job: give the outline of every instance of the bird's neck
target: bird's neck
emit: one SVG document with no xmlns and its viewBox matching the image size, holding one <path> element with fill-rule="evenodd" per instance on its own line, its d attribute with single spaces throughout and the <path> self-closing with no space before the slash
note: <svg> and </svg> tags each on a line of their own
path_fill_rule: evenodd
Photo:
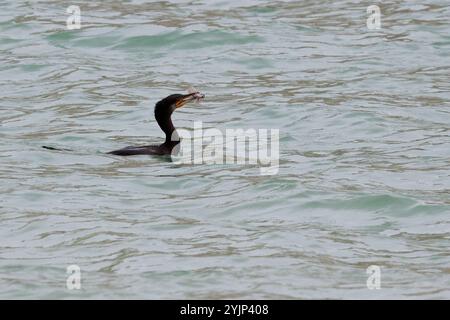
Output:
<svg viewBox="0 0 450 320">
<path fill-rule="evenodd" d="M 180 141 L 179 137 L 177 133 L 176 129 L 173 129 L 171 133 L 172 134 L 166 134 L 166 138 L 164 144 L 168 146 L 173 146 L 177 145 Z"/>
<path fill-rule="evenodd" d="M 166 149 L 169 151 L 167 152 L 172 152 L 173 148 L 180 143 L 180 140 L 177 132 L 173 125 L 171 120 L 169 118 L 169 123 L 168 123 L 166 128 L 162 128 L 166 135 L 165 141 L 161 146 Z"/>
<path fill-rule="evenodd" d="M 163 132 L 165 133 L 165 140 L 164 144 L 169 145 L 178 143 L 179 141 L 178 135 L 176 134 L 176 130 L 172 122 L 170 115 L 162 118 L 159 118 L 158 116 L 157 120 L 158 124 Z"/>
</svg>

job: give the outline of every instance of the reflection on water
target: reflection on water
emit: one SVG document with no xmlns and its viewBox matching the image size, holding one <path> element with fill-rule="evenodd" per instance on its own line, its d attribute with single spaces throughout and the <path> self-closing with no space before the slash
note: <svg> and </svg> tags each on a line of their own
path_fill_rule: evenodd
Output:
<svg viewBox="0 0 450 320">
<path fill-rule="evenodd" d="M 383 1 L 381 30 L 367 31 L 365 5 L 343 0 L 331 4 L 326 1 L 184 1 L 162 2 L 130 1 L 77 1 L 82 11 L 82 29 L 67 31 L 65 7 L 60 1 L 9 1 L 0 3 L 0 240 L 0 298 L 449 298 L 450 180 L 450 118 L 449 7 L 447 1 Z M 205 128 L 275 128 L 280 130 L 280 169 L 276 176 L 261 176 L 255 166 L 223 165 L 180 165 L 154 157 L 118 158 L 103 153 L 126 145 L 158 143 L 163 136 L 153 119 L 153 103 L 169 94 L 184 91 L 193 84 L 208 96 L 202 104 L 185 107 L 174 114 L 175 126 L 190 130 L 194 121 L 202 121 Z M 66 268 L 73 263 L 81 266 L 82 291 L 66 290 Z M 366 289 L 368 265 L 381 266 L 381 290 Z M 59 152 L 42 149 L 41 144 L 70 148 L 74 152 Z"/>
</svg>

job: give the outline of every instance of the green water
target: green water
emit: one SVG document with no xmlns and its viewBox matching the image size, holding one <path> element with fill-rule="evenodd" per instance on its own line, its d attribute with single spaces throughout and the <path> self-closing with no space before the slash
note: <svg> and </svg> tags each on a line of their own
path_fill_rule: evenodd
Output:
<svg viewBox="0 0 450 320">
<path fill-rule="evenodd" d="M 41 1 L 2 1 L 0 10 L 0 298 L 63 298 L 67 299 L 110 298 L 263 298 L 412 299 L 450 298 L 450 72 L 449 7 L 447 1 L 390 1 L 381 3 L 382 29 L 368 31 L 366 5 L 348 1 L 188 1 L 161 2 L 139 1 L 80 1 L 82 29 L 66 30 L 66 2 L 46 0 Z M 172 118 L 177 127 L 192 130 L 194 121 L 203 121 L 203 128 L 269 128 L 280 129 L 280 163 L 277 175 L 262 176 L 258 167 L 249 165 L 177 165 L 167 159 L 143 156 L 123 158 L 103 154 L 125 146 L 160 142 L 164 138 L 153 119 L 154 102 L 172 93 L 183 93 L 191 84 L 207 95 L 203 103 L 178 109 Z M 81 290 L 66 289 L 66 267 L 75 264 L 81 268 Z M 372 264 L 381 267 L 381 290 L 368 290 L 366 268 Z M 41 145 L 69 148 L 74 152 L 59 152 L 42 149 Z"/>
</svg>

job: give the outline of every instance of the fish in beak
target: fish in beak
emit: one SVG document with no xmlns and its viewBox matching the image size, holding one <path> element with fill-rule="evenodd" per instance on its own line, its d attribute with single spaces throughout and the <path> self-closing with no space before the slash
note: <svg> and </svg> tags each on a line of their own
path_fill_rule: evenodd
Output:
<svg viewBox="0 0 450 320">
<path fill-rule="evenodd" d="M 199 102 L 200 100 L 205 98 L 205 95 L 201 93 L 193 88 L 190 88 L 188 91 L 189 93 L 185 95 L 183 95 L 177 100 L 175 104 L 176 108 L 179 108 L 190 102 L 194 101 Z"/>
</svg>

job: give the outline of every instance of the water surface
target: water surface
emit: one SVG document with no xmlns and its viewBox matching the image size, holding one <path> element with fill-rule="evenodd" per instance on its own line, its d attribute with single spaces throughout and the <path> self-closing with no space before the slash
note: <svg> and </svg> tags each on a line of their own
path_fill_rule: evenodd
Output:
<svg viewBox="0 0 450 320">
<path fill-rule="evenodd" d="M 0 298 L 181 298 L 289 298 L 403 298 L 450 298 L 450 138 L 450 8 L 447 1 L 382 1 L 382 29 L 367 30 L 367 5 L 348 0 L 330 1 L 76 1 L 82 12 L 82 29 L 66 30 L 68 1 L 36 1 L 2 1 L 0 11 Z M 119 158 L 103 152 L 134 144 L 158 143 L 163 137 L 153 118 L 153 103 L 169 94 L 185 91 L 192 84 L 208 96 L 204 103 L 183 108 L 174 114 L 175 125 L 189 130 L 200 119 L 205 128 L 274 128 L 280 130 L 280 167 L 277 176 L 262 176 L 256 166 L 222 165 L 178 165 L 163 159 L 151 157 Z M 66 290 L 66 267 L 74 263 L 82 269 L 82 290 Z M 381 290 L 368 290 L 366 268 L 371 265 L 381 266 Z M 75 152 L 55 152 L 40 148 L 42 144 L 70 148 Z"/>
</svg>

